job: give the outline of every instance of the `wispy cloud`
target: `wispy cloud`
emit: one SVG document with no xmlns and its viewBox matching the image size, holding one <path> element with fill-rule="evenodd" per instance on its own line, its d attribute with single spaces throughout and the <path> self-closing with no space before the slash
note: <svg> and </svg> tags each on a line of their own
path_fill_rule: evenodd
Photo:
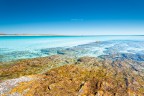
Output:
<svg viewBox="0 0 144 96">
<path fill-rule="evenodd" d="M 72 19 L 71 20 L 71 21 L 75 21 L 80 22 L 78 21 L 83 21 L 85 20 L 81 18 L 77 19 L 79 18 L 74 18 Z"/>
</svg>

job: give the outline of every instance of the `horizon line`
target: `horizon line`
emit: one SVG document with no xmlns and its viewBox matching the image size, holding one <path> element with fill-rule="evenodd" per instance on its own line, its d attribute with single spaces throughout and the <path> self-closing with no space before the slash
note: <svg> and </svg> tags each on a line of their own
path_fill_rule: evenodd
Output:
<svg viewBox="0 0 144 96">
<path fill-rule="evenodd" d="M 144 36 L 144 33 L 143 35 L 139 34 L 127 35 L 129 34 L 109 34 L 111 35 L 107 34 L 103 35 L 104 34 L 99 35 L 101 34 L 98 35 L 94 34 L 95 35 L 89 34 L 91 35 L 75 35 L 61 34 L 10 34 L 0 33 L 0 36 Z"/>
</svg>

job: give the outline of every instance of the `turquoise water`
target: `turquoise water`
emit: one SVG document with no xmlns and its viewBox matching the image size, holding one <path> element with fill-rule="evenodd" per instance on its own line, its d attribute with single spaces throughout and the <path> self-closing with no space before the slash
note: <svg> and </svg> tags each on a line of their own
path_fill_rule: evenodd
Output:
<svg viewBox="0 0 144 96">
<path fill-rule="evenodd" d="M 109 53 L 110 52 L 106 52 L 107 50 L 111 51 L 111 49 L 117 48 L 116 52 L 130 53 L 134 53 L 136 54 L 138 52 L 143 53 L 144 47 L 144 36 L 1 36 L 0 39 L 0 62 L 7 61 L 15 60 L 20 59 L 30 58 L 41 57 L 58 54 L 62 54 L 60 51 L 64 50 L 63 51 L 67 52 L 68 55 L 85 56 L 93 56 L 95 57 Z M 72 54 L 68 54 L 67 50 L 68 48 L 75 49 Z M 97 41 L 102 41 L 97 44 L 93 44 L 92 42 L 96 42 Z M 82 45 L 84 46 L 79 46 Z"/>
</svg>

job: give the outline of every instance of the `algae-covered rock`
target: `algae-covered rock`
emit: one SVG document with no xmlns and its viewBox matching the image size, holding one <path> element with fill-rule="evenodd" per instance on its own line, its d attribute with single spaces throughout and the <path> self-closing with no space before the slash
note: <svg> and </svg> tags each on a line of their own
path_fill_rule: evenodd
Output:
<svg viewBox="0 0 144 96">
<path fill-rule="evenodd" d="M 17 77 L 15 73 L 25 73 L 27 68 L 28 72 L 27 75 L 34 74 L 35 74 L 34 77 L 37 78 L 27 82 L 22 82 L 18 85 L 11 89 L 7 94 L 19 94 L 23 96 L 133 96 L 135 95 L 140 96 L 144 96 L 144 84 L 143 71 L 138 69 L 135 65 L 139 64 L 139 66 L 143 66 L 143 62 L 137 62 L 127 59 L 123 59 L 125 60 L 120 59 L 112 60 L 108 58 L 102 59 L 91 57 L 84 57 L 80 58 L 76 61 L 72 59 L 64 58 L 57 56 L 51 56 L 53 57 L 25 60 L 20 61 L 19 60 L 20 64 L 13 65 L 3 69 L 2 67 L 2 70 L 8 70 L 7 74 L 11 74 L 8 72 L 12 72 L 11 75 Z M 54 67 L 50 68 L 49 69 L 49 65 L 52 66 Z M 10 67 L 12 70 L 14 71 L 10 71 Z M 36 73 L 33 71 L 35 69 Z M 42 70 L 43 71 L 38 71 L 38 70 Z"/>
<path fill-rule="evenodd" d="M 22 76 L 29 75 L 38 74 L 46 72 L 46 71 L 56 67 L 71 63 L 75 62 L 74 61 L 73 59 L 56 55 L 49 57 L 38 58 L 30 59 L 19 60 L 14 62 L 12 62 L 9 64 L 1 64 L 0 71 L 0 80 L 3 80 L 17 78 Z"/>
</svg>

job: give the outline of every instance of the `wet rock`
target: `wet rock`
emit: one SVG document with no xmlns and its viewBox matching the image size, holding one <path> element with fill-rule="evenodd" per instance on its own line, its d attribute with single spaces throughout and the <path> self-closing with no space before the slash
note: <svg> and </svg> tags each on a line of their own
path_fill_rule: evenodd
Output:
<svg viewBox="0 0 144 96">
<path fill-rule="evenodd" d="M 74 62 L 74 59 L 69 58 L 56 55 L 49 57 L 38 58 L 30 59 L 20 60 L 15 62 L 11 62 L 11 64 L 7 64 L 9 65 L 2 63 L 5 65 L 1 65 L 0 72 L 0 80 L 11 79 L 16 78 L 27 75 L 30 75 L 42 73 L 53 68 L 64 65 L 70 63 Z"/>
<path fill-rule="evenodd" d="M 92 57 L 84 57 L 80 58 L 76 61 L 74 61 L 65 57 L 59 56 L 54 56 L 49 57 L 32 59 L 30 60 L 24 60 L 17 62 L 18 64 L 11 66 L 8 67 L 10 68 L 4 68 L 5 72 L 9 72 L 6 74 L 0 76 L 10 77 L 8 76 L 13 76 L 17 75 L 21 73 L 23 75 L 22 73 L 29 75 L 29 71 L 31 74 L 35 74 L 38 79 L 39 80 L 35 80 L 28 82 L 24 82 L 13 88 L 11 94 L 18 92 L 20 94 L 24 94 L 22 95 L 25 96 L 54 96 L 58 95 L 63 96 L 78 96 L 76 95 L 83 96 L 83 95 L 90 96 L 115 96 L 115 95 L 119 96 L 123 96 L 134 95 L 143 96 L 144 94 L 144 88 L 143 84 L 144 79 L 142 75 L 144 72 L 139 68 L 143 67 L 144 63 L 142 62 L 138 62 L 131 60 L 124 58 L 126 59 L 113 59 L 113 60 L 110 58 L 100 59 Z M 48 70 L 42 71 L 46 68 L 52 67 L 50 66 L 54 66 Z M 34 72 L 38 70 L 42 70 L 38 72 L 42 73 L 40 74 Z M 26 89 L 30 89 L 26 91 L 25 93 L 25 91 Z M 66 59 L 67 61 L 69 63 L 66 63 Z M 62 63 L 63 65 L 59 64 Z"/>
<path fill-rule="evenodd" d="M 27 82 L 32 80 L 32 78 L 28 77 L 22 77 L 20 78 L 8 80 L 5 81 L 0 83 L 0 95 L 5 94 L 7 93 L 15 87 L 18 86 L 19 83 L 22 82 Z M 19 96 L 21 95 L 16 95 L 16 92 L 15 95 L 13 94 L 10 95 L 12 96 Z"/>
</svg>

